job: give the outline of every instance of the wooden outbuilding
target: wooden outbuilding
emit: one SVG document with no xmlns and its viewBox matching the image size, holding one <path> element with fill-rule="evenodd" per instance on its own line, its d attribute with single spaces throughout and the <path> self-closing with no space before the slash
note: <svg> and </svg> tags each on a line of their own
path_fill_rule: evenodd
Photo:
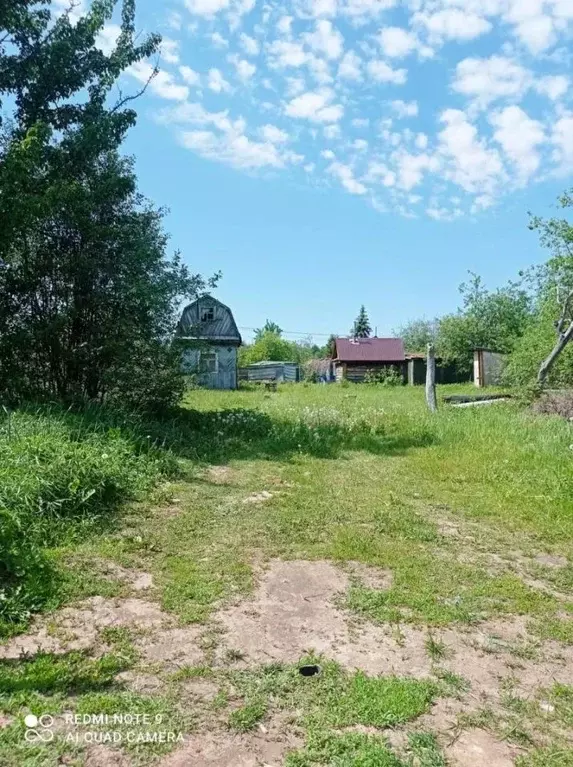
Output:
<svg viewBox="0 0 573 767">
<path fill-rule="evenodd" d="M 361 382 L 368 379 L 368 375 L 374 375 L 383 371 L 394 370 L 402 377 L 403 382 L 407 381 L 407 367 L 403 341 L 398 338 L 374 338 L 337 338 L 335 342 L 336 351 L 333 362 L 337 381 L 345 379 L 354 382 Z"/>
<path fill-rule="evenodd" d="M 197 383 L 207 388 L 222 389 L 236 389 L 238 384 L 237 366 L 238 358 L 238 349 L 242 342 L 241 336 L 230 308 L 211 296 L 203 296 L 184 308 L 177 330 L 176 342 L 181 348 L 181 362 L 184 373 L 195 376 Z"/>
</svg>

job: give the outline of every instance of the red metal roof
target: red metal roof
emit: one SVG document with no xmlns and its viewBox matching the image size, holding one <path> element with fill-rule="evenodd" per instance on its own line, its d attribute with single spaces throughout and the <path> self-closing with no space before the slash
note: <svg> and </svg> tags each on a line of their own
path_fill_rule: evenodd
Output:
<svg viewBox="0 0 573 767">
<path fill-rule="evenodd" d="M 336 358 L 342 362 L 401 362 L 405 361 L 405 356 L 404 347 L 402 339 L 396 338 L 363 338 L 359 339 L 341 338 L 336 338 Z"/>
</svg>

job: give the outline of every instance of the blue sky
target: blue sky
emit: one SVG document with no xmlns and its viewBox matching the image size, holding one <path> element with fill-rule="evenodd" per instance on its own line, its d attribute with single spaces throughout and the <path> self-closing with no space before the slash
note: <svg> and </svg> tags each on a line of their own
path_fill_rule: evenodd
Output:
<svg viewBox="0 0 573 767">
<path fill-rule="evenodd" d="M 135 154 L 142 192 L 171 211 L 165 221 L 173 242 L 193 269 L 207 274 L 220 269 L 224 275 L 216 295 L 231 306 L 242 328 L 260 326 L 268 316 L 288 331 L 320 334 L 347 333 L 362 302 L 381 336 L 412 317 L 441 315 L 457 307 L 457 287 L 471 269 L 479 273 L 492 288 L 515 276 L 518 269 L 544 259 L 535 235 L 527 230 L 527 210 L 551 216 L 557 194 L 571 184 L 573 172 L 573 99 L 569 73 L 572 69 L 573 0 L 174 0 L 170 3 L 139 0 L 138 21 L 141 31 L 159 31 L 164 38 L 157 76 L 138 105 L 140 120 L 128 139 L 127 150 Z M 149 76 L 152 63 L 142 63 L 128 74 L 134 89 Z M 112 45 L 117 28 L 110 24 L 102 38 L 102 47 Z"/>
</svg>

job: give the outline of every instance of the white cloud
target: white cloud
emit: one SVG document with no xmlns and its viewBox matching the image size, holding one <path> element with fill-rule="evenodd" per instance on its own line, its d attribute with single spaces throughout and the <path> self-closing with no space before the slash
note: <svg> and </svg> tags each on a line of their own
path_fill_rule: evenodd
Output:
<svg viewBox="0 0 573 767">
<path fill-rule="evenodd" d="M 303 12 L 316 18 L 321 17 L 332 17 L 336 16 L 337 10 L 337 0 L 308 0 L 303 6 Z"/>
<path fill-rule="evenodd" d="M 371 78 L 377 82 L 385 82 L 400 85 L 405 83 L 407 79 L 407 70 L 403 69 L 399 69 L 395 70 L 385 62 L 380 60 L 370 60 L 367 65 L 367 71 Z"/>
<path fill-rule="evenodd" d="M 324 137 L 328 140 L 335 140 L 341 137 L 341 130 L 339 125 L 335 123 L 327 125 L 323 128 L 323 133 Z"/>
<path fill-rule="evenodd" d="M 473 13 L 456 8 L 445 8 L 432 14 L 418 13 L 413 16 L 413 22 L 424 28 L 430 36 L 430 41 L 441 42 L 449 39 L 463 41 L 471 40 L 491 30 L 491 23 L 486 19 Z"/>
<path fill-rule="evenodd" d="M 275 40 L 268 47 L 270 58 L 269 64 L 273 67 L 277 68 L 300 67 L 308 61 L 308 54 L 300 43 L 286 40 Z"/>
<path fill-rule="evenodd" d="M 143 83 L 149 82 L 149 89 L 156 95 L 166 100 L 185 101 L 189 94 L 188 86 L 177 84 L 172 75 L 164 71 L 160 71 L 153 77 L 153 67 L 147 62 L 143 61 L 139 61 L 130 66 L 127 71 L 131 75 L 139 81 Z"/>
<path fill-rule="evenodd" d="M 443 112 L 440 119 L 446 125 L 438 135 L 439 143 L 438 151 L 446 163 L 445 177 L 468 192 L 491 193 L 505 177 L 503 164 L 497 150 L 488 148 L 485 140 L 479 137 L 477 128 L 470 123 L 465 113 L 459 110 L 449 109 Z"/>
<path fill-rule="evenodd" d="M 329 59 L 337 59 L 343 54 L 343 46 L 344 40 L 341 33 L 337 30 L 329 20 L 323 19 L 319 19 L 316 23 L 314 32 L 307 34 L 305 38 L 312 50 L 318 53 L 324 54 Z"/>
<path fill-rule="evenodd" d="M 192 14 L 209 17 L 216 15 L 220 11 L 228 8 L 230 4 L 230 0 L 185 0 L 185 5 Z"/>
<path fill-rule="evenodd" d="M 97 36 L 95 45 L 108 57 L 114 49 L 121 31 L 120 25 L 112 24 L 107 24 Z"/>
<path fill-rule="evenodd" d="M 406 56 L 416 49 L 418 43 L 416 38 L 411 32 L 399 27 L 385 27 L 380 31 L 379 40 L 382 50 L 386 56 L 391 57 L 400 58 Z"/>
<path fill-rule="evenodd" d="M 320 154 L 325 159 L 329 160 L 333 160 L 335 157 L 335 155 L 333 151 L 329 149 L 325 150 L 322 150 Z"/>
<path fill-rule="evenodd" d="M 247 55 L 255 56 L 258 55 L 260 47 L 258 41 L 254 38 L 244 33 L 241 33 L 240 38 L 240 43 L 242 48 Z"/>
<path fill-rule="evenodd" d="M 369 17 L 375 17 L 385 11 L 397 5 L 397 0 L 341 0 L 340 8 L 340 12 L 345 15 L 352 17 L 357 21 L 367 21 Z"/>
<path fill-rule="evenodd" d="M 216 134 L 212 131 L 198 130 L 196 131 L 185 131 L 181 133 L 180 139 L 183 146 L 196 152 L 201 156 L 243 169 L 256 169 L 267 167 L 282 168 L 289 160 L 289 156 L 284 156 L 276 146 L 268 142 L 257 142 L 250 139 L 246 135 Z"/>
<path fill-rule="evenodd" d="M 483 107 L 500 98 L 520 98 L 531 84 L 530 73 L 519 64 L 508 58 L 495 55 L 487 59 L 473 58 L 467 58 L 458 63 L 452 86 L 453 90 L 475 99 L 476 103 Z"/>
<path fill-rule="evenodd" d="M 220 70 L 216 68 L 211 68 L 208 73 L 208 78 L 207 87 L 215 93 L 228 92 L 232 90 L 230 85 L 223 76 Z"/>
<path fill-rule="evenodd" d="M 546 140 L 542 123 L 532 119 L 518 106 L 510 106 L 491 115 L 489 119 L 495 130 L 493 137 L 500 145 L 517 170 L 519 183 L 525 183 L 538 168 L 540 164 L 540 157 L 536 148 Z"/>
<path fill-rule="evenodd" d="M 260 132 L 261 136 L 264 140 L 273 144 L 280 144 L 288 142 L 290 139 L 289 134 L 275 126 L 271 124 L 267 124 L 261 127 Z"/>
<path fill-rule="evenodd" d="M 328 172 L 338 178 L 345 189 L 351 194 L 362 195 L 367 192 L 367 188 L 359 181 L 354 178 L 353 171 L 349 166 L 339 162 L 333 162 L 327 169 Z"/>
<path fill-rule="evenodd" d="M 369 126 L 370 122 L 368 118 L 354 118 L 351 122 L 352 126 L 358 128 L 366 128 Z"/>
<path fill-rule="evenodd" d="M 229 41 L 223 37 L 220 33 L 216 31 L 216 32 L 212 33 L 211 38 L 212 44 L 213 42 L 214 47 L 219 48 L 225 48 L 229 46 Z"/>
<path fill-rule="evenodd" d="M 535 79 L 533 86 L 538 92 L 546 96 L 552 100 L 557 100 L 564 96 L 569 87 L 569 81 L 567 77 L 562 75 L 555 75 L 553 76 L 547 76 Z"/>
<path fill-rule="evenodd" d="M 286 36 L 290 35 L 293 20 L 293 16 L 283 16 L 277 23 L 277 30 L 282 34 Z"/>
<path fill-rule="evenodd" d="M 229 54 L 228 59 L 234 66 L 238 77 L 241 81 L 246 82 L 253 77 L 256 71 L 256 66 L 245 59 L 240 59 L 237 54 Z"/>
<path fill-rule="evenodd" d="M 179 63 L 180 58 L 179 55 L 179 42 L 175 40 L 165 37 L 163 37 L 161 44 L 160 51 L 161 57 L 168 63 L 175 64 Z"/>
<path fill-rule="evenodd" d="M 286 87 L 286 95 L 290 98 L 298 95 L 306 90 L 306 83 L 303 77 L 297 77 L 299 78 L 292 77 L 285 77 Z"/>
<path fill-rule="evenodd" d="M 352 147 L 358 151 L 364 151 L 368 149 L 368 143 L 369 142 L 364 139 L 357 139 L 352 143 Z"/>
<path fill-rule="evenodd" d="M 414 143 L 417 148 L 423 150 L 427 148 L 429 142 L 428 137 L 426 134 L 420 132 L 416 136 Z"/>
<path fill-rule="evenodd" d="M 520 41 L 530 49 L 534 53 L 539 53 L 551 46 L 555 39 L 553 19 L 549 16 L 541 14 L 536 17 L 525 19 L 516 26 L 515 32 Z"/>
<path fill-rule="evenodd" d="M 329 89 L 325 89 L 317 92 L 307 92 L 291 100 L 285 107 L 285 112 L 288 116 L 297 118 L 306 119 L 310 121 L 319 123 L 324 122 L 336 122 L 342 117 L 344 110 L 340 104 L 330 104 L 334 94 Z"/>
<path fill-rule="evenodd" d="M 570 114 L 559 119 L 554 126 L 552 131 L 551 142 L 555 146 L 554 159 L 558 164 L 560 172 L 571 172 L 573 169 L 573 115 Z"/>
<path fill-rule="evenodd" d="M 362 76 L 361 71 L 362 59 L 353 51 L 349 51 L 343 56 L 338 69 L 338 77 L 348 80 L 355 81 L 361 80 Z"/>
<path fill-rule="evenodd" d="M 439 167 L 440 163 L 437 157 L 426 154 L 413 155 L 404 151 L 397 156 L 397 185 L 402 189 L 409 191 L 421 183 L 425 172 L 429 171 L 434 173 Z"/>
<path fill-rule="evenodd" d="M 181 76 L 189 86 L 198 86 L 200 82 L 200 75 L 190 67 L 184 65 L 179 67 L 179 72 Z"/>
<path fill-rule="evenodd" d="M 393 100 L 390 105 L 394 113 L 400 118 L 414 117 L 418 115 L 418 105 L 416 101 L 406 102 L 402 100 Z"/>
</svg>

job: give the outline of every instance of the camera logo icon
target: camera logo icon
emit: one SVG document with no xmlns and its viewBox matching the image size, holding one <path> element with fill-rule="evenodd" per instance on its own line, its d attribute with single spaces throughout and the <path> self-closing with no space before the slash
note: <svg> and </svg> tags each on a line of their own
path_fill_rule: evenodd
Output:
<svg viewBox="0 0 573 767">
<path fill-rule="evenodd" d="M 25 740 L 29 743 L 48 743 L 54 740 L 54 733 L 51 728 L 54 722 L 54 717 L 48 714 L 43 714 L 39 717 L 33 714 L 29 714 L 23 719 L 27 729 L 25 733 Z"/>
</svg>

